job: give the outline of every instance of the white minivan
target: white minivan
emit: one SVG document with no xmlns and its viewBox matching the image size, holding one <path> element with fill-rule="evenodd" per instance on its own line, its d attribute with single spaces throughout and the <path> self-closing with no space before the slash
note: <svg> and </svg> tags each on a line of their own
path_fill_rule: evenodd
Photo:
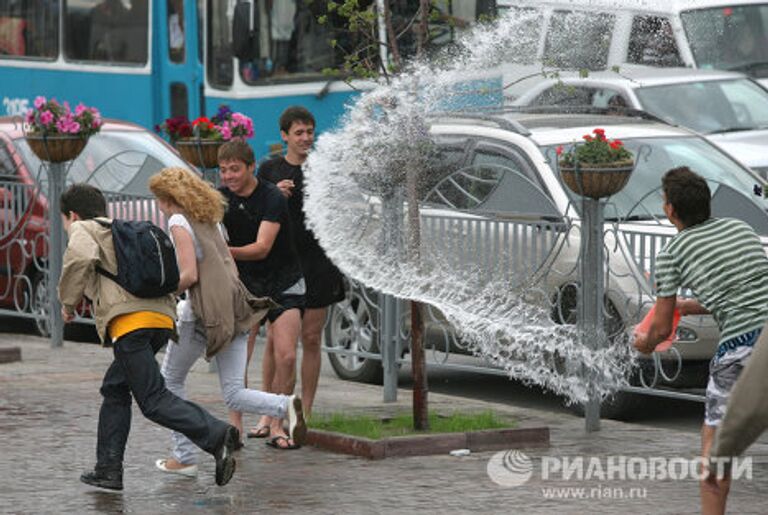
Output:
<svg viewBox="0 0 768 515">
<path fill-rule="evenodd" d="M 538 42 L 537 61 L 559 68 L 599 70 L 623 63 L 668 67 L 674 66 L 741 71 L 768 85 L 768 2 L 757 0 L 565 0 L 556 1 L 498 0 L 499 13 L 517 11 L 522 15 L 539 17 L 538 21 L 526 25 L 540 31 L 532 40 Z"/>
</svg>

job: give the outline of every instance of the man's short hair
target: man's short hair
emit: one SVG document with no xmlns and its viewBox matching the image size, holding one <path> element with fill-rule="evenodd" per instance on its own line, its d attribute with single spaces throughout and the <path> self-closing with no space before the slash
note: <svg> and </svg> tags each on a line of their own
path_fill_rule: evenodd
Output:
<svg viewBox="0 0 768 515">
<path fill-rule="evenodd" d="M 695 173 L 687 167 L 684 166 L 668 170 L 662 179 L 662 187 L 667 201 L 674 209 L 676 215 L 686 228 L 703 222 L 711 217 L 711 193 L 707 182 L 699 175 Z"/>
<path fill-rule="evenodd" d="M 279 121 L 280 130 L 283 132 L 288 133 L 294 122 L 302 122 L 313 127 L 316 126 L 315 118 L 309 110 L 302 106 L 292 106 L 285 109 L 281 115 Z"/>
<path fill-rule="evenodd" d="M 237 139 L 228 141 L 221 145 L 218 151 L 217 158 L 219 163 L 232 160 L 240 160 L 249 166 L 255 163 L 255 156 L 253 151 L 249 144 L 244 141 Z"/>
<path fill-rule="evenodd" d="M 81 219 L 86 220 L 98 217 L 107 217 L 106 199 L 99 189 L 91 185 L 83 183 L 77 183 L 72 185 L 61 194 L 60 201 L 60 209 L 62 214 L 68 216 L 73 212 L 77 214 Z"/>
</svg>

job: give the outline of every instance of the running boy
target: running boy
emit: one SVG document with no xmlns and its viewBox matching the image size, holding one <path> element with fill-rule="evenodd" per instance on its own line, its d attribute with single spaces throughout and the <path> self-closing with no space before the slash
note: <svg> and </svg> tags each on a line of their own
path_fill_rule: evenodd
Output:
<svg viewBox="0 0 768 515">
<path fill-rule="evenodd" d="M 228 484 L 235 470 L 234 447 L 239 438 L 238 429 L 215 418 L 196 404 L 181 399 L 166 389 L 155 355 L 174 334 L 175 301 L 173 293 L 157 298 L 139 298 L 132 295 L 112 280 L 97 272 L 97 266 L 113 274 L 117 271 L 117 261 L 110 228 L 100 224 L 95 219 L 106 221 L 106 201 L 100 190 L 85 184 L 74 184 L 61 195 L 61 209 L 64 227 L 69 236 L 59 287 L 63 318 L 67 323 L 74 318 L 75 309 L 85 295 L 90 299 L 98 333 L 102 340 L 112 339 L 114 360 L 106 372 L 101 389 L 103 400 L 100 411 L 97 438 L 97 459 L 95 469 L 81 474 L 81 481 L 90 485 L 115 490 L 123 490 L 123 459 L 131 422 L 131 397 L 135 399 L 144 416 L 156 423 L 185 435 L 198 446 L 216 458 L 216 485 Z"/>
</svg>

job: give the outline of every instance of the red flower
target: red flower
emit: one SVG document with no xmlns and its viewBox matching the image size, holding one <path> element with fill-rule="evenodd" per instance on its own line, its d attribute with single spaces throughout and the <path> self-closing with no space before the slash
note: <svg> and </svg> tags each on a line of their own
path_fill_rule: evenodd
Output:
<svg viewBox="0 0 768 515">
<path fill-rule="evenodd" d="M 597 137 L 599 139 L 605 139 L 605 130 L 600 128 L 597 128 L 593 130 L 593 132 Z"/>
<path fill-rule="evenodd" d="M 583 138 L 585 141 L 589 142 L 593 140 L 593 138 L 589 135 L 584 135 Z"/>
<path fill-rule="evenodd" d="M 195 126 L 202 126 L 208 129 L 212 129 L 214 125 L 213 124 L 208 117 L 200 117 L 198 118 L 192 122 L 194 127 Z"/>
<path fill-rule="evenodd" d="M 559 156 L 563 153 L 564 149 L 562 145 L 556 148 L 556 154 Z"/>
<path fill-rule="evenodd" d="M 622 146 L 622 142 L 619 140 L 614 140 L 609 143 L 609 144 L 611 148 L 615 150 L 621 148 Z"/>
</svg>

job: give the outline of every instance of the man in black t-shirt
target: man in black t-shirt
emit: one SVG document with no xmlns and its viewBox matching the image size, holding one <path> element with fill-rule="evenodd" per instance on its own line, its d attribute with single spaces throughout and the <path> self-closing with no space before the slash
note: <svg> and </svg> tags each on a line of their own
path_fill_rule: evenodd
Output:
<svg viewBox="0 0 768 515">
<path fill-rule="evenodd" d="M 302 360 L 301 371 L 302 399 L 305 412 L 307 416 L 311 411 L 317 387 L 321 363 L 321 335 L 329 306 L 343 299 L 345 294 L 342 274 L 326 256 L 314 235 L 307 227 L 303 208 L 304 192 L 304 177 L 302 166 L 314 141 L 315 119 L 306 108 L 295 106 L 284 110 L 279 122 L 281 136 L 287 147 L 286 155 L 263 162 L 256 176 L 264 182 L 274 183 L 286 198 L 292 223 L 294 244 L 299 256 L 307 288 L 305 309 L 302 319 Z"/>
<path fill-rule="evenodd" d="M 270 380 L 263 383 L 264 391 L 289 395 L 294 392 L 296 351 L 301 324 L 301 314 L 304 307 L 305 284 L 295 248 L 287 202 L 277 187 L 268 182 L 259 180 L 254 176 L 255 161 L 253 152 L 248 144 L 242 141 L 234 140 L 223 144 L 218 153 L 218 159 L 222 186 L 220 190 L 229 203 L 223 222 L 229 239 L 230 251 L 236 263 L 241 280 L 255 296 L 271 296 L 280 306 L 267 313 L 269 337 L 265 348 L 264 361 L 270 365 Z M 294 448 L 295 444 L 286 435 L 281 419 L 270 420 L 271 445 L 280 448 Z M 249 342 L 248 358 L 253 351 L 253 343 Z"/>
</svg>

